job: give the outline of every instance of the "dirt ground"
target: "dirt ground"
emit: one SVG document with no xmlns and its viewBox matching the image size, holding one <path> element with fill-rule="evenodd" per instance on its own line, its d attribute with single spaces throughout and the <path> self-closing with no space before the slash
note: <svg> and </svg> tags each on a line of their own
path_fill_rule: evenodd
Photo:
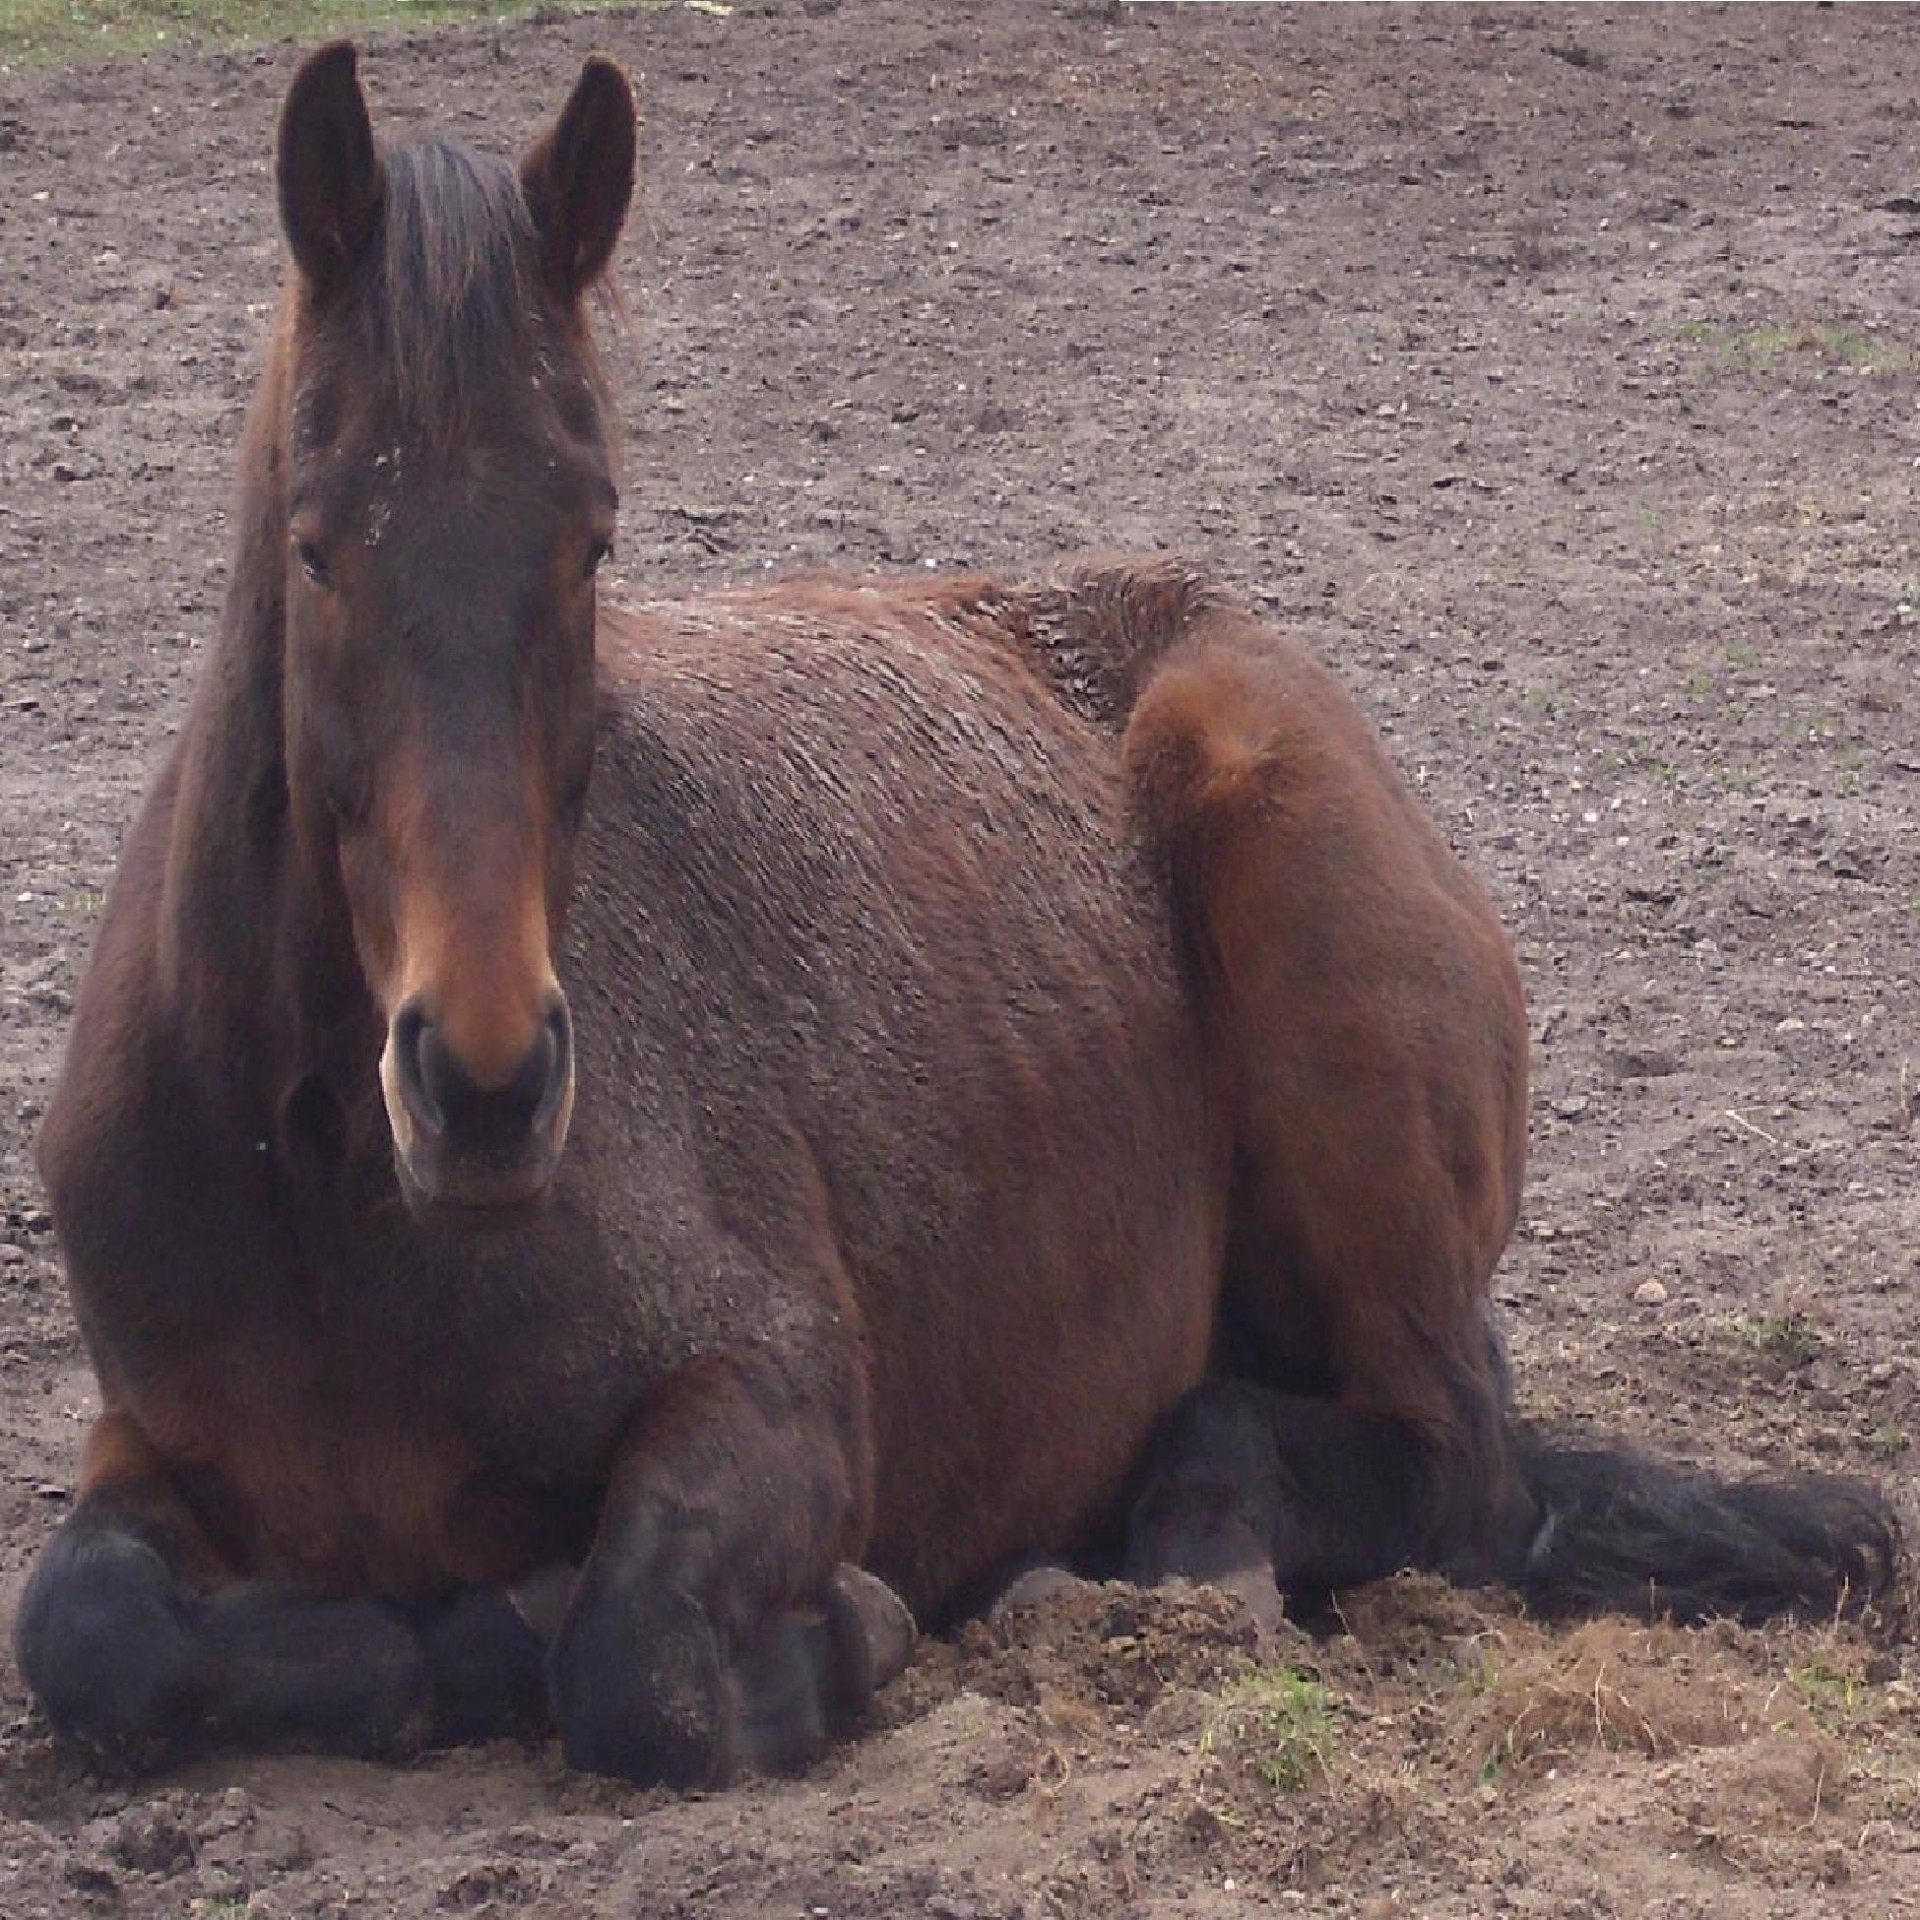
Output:
<svg viewBox="0 0 1920 1920">
<path fill-rule="evenodd" d="M 645 98 L 645 181 L 611 347 L 632 437 L 618 569 L 634 582 L 729 580 L 799 563 L 1020 566 L 1066 547 L 1164 544 L 1205 559 L 1332 660 L 1500 900 L 1521 945 L 1538 1044 L 1532 1200 L 1502 1276 L 1522 1400 L 1721 1467 L 1837 1466 L 1882 1477 L 1908 1512 L 1920 1391 L 1916 1156 L 1920 756 L 1920 12 L 1908 9 L 1374 11 L 785 1 L 379 41 L 365 68 L 378 113 L 517 147 L 597 46 L 631 63 Z M 271 1916 L 456 1912 L 1043 1920 L 1054 1915 L 1806 1916 L 1920 1912 L 1920 1652 L 1849 1628 L 1544 1631 L 1504 1600 L 1406 1579 L 1347 1598 L 1344 1632 L 1264 1644 L 1222 1596 L 1087 1588 L 928 1646 L 862 1738 L 806 1780 L 683 1800 L 566 1777 L 551 1750 L 464 1752 L 399 1771 L 303 1759 L 226 1759 L 144 1786 L 94 1778 L 54 1746 L 0 1669 L 0 1913 Z M 66 1498 L 91 1394 L 28 1151 L 118 836 L 182 709 L 223 585 L 228 466 L 277 270 L 266 154 L 290 48 L 0 76 L 0 1615 Z"/>
</svg>

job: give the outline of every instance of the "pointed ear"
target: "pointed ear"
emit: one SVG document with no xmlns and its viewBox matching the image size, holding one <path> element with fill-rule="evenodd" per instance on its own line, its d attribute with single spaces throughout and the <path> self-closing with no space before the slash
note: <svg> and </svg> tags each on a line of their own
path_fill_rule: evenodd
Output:
<svg viewBox="0 0 1920 1920">
<path fill-rule="evenodd" d="M 533 147 L 522 162 L 521 181 L 539 234 L 542 271 L 552 294 L 565 304 L 574 303 L 604 272 L 622 228 L 634 183 L 636 163 L 636 109 L 627 77 L 611 59 L 590 57 L 556 124 Z"/>
<path fill-rule="evenodd" d="M 378 225 L 383 192 L 383 172 L 375 147 L 365 100 L 356 77 L 356 55 L 351 43 L 335 42 L 316 51 L 298 68 L 281 112 L 277 150 L 277 179 L 282 225 L 297 265 L 315 301 L 324 302 L 345 287 L 372 241 Z"/>
</svg>

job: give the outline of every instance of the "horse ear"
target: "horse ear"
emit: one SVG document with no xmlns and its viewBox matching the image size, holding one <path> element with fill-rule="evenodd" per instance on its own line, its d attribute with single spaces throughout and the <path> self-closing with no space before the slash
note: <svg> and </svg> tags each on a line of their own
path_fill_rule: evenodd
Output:
<svg viewBox="0 0 1920 1920">
<path fill-rule="evenodd" d="M 356 50 L 344 40 L 322 47 L 299 66 L 279 119 L 277 178 L 282 223 L 292 254 L 314 298 L 325 301 L 349 281 L 378 228 L 384 179 L 364 97 L 356 77 Z"/>
<path fill-rule="evenodd" d="M 604 272 L 625 220 L 636 171 L 636 109 L 628 80 L 618 65 L 603 56 L 589 58 L 557 122 L 528 152 L 521 166 L 522 184 L 539 234 L 542 270 L 551 291 L 563 302 L 574 303 Z"/>
</svg>

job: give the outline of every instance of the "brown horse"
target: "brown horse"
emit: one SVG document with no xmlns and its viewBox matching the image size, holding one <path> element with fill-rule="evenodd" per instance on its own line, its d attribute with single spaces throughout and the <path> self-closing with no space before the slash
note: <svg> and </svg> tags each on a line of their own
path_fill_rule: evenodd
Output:
<svg viewBox="0 0 1920 1920">
<path fill-rule="evenodd" d="M 348 47 L 332 46 L 299 70 L 280 123 L 277 184 L 292 268 L 245 441 L 234 575 L 215 656 L 121 859 L 40 1152 L 104 1409 L 88 1440 L 77 1505 L 35 1568 L 15 1629 L 22 1671 L 55 1724 L 106 1751 L 153 1760 L 214 1740 L 376 1751 L 556 1724 L 573 1763 L 637 1778 L 697 1782 L 808 1759 L 906 1658 L 912 1623 L 949 1618 L 1022 1559 L 1089 1554 L 1139 1574 L 1264 1575 L 1301 1592 L 1421 1563 L 1520 1583 L 1545 1603 L 1763 1612 L 1870 1598 L 1893 1572 L 1896 1535 L 1877 1497 L 1833 1480 L 1731 1488 L 1613 1453 L 1559 1452 L 1515 1429 L 1488 1296 L 1523 1174 L 1527 1038 L 1515 961 L 1491 911 L 1327 673 L 1176 566 L 1089 565 L 1046 584 L 809 582 L 618 612 L 595 605 L 617 504 L 611 424 L 581 308 L 618 239 L 635 169 L 628 85 L 598 59 L 518 170 L 437 141 L 377 149 Z"/>
</svg>

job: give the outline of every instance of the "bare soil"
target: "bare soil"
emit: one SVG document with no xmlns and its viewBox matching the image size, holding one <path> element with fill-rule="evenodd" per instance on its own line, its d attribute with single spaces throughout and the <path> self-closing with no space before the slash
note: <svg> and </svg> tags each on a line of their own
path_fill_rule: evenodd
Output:
<svg viewBox="0 0 1920 1920">
<path fill-rule="evenodd" d="M 610 343 L 632 436 L 619 568 L 635 583 L 731 580 L 797 564 L 1022 566 L 1064 547 L 1169 545 L 1204 559 L 1333 661 L 1505 909 L 1525 959 L 1538 1049 L 1532 1200 L 1502 1276 L 1522 1401 L 1722 1468 L 1832 1466 L 1881 1476 L 1913 1510 L 1920 879 L 1920 147 L 1920 20 L 1908 9 L 1314 11 L 790 0 L 378 41 L 366 75 L 388 124 L 427 119 L 507 148 L 527 138 L 595 46 L 629 61 L 644 90 L 646 179 Z M 466 1752 L 399 1769 L 235 1758 L 141 1786 L 93 1777 L 53 1744 L 0 1670 L 0 1912 L 54 1914 L 1160 1915 L 1812 1916 L 1920 1911 L 1920 1656 L 1896 1633 L 1537 1626 L 1506 1600 L 1407 1579 L 1347 1597 L 1339 1631 L 1264 1642 L 1221 1595 L 1082 1588 L 926 1647 L 863 1737 L 807 1779 L 682 1800 L 566 1776 L 551 1750 Z M 278 268 L 266 155 L 291 48 L 0 76 L 0 1614 L 66 1500 L 91 1393 L 28 1150 L 118 836 L 181 711 L 222 591 L 228 466 Z"/>
</svg>

